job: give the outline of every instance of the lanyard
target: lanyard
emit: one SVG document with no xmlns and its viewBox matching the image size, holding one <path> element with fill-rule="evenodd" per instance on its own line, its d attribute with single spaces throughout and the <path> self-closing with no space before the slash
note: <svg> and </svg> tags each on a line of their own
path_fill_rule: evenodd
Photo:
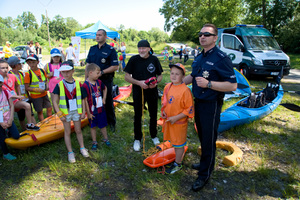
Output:
<svg viewBox="0 0 300 200">
<path fill-rule="evenodd" d="M 95 94 L 96 106 L 98 103 L 98 97 L 97 99 L 96 94 L 98 91 L 98 87 L 97 80 L 95 84 L 96 86 L 96 90 L 94 90 L 93 86 L 88 79 L 90 93 L 91 95 L 92 105 L 94 105 L 93 102 L 92 90 L 93 90 Z M 100 94 L 100 91 L 99 92 Z"/>
<path fill-rule="evenodd" d="M 76 93 L 75 86 L 75 80 L 72 85 L 72 89 L 70 91 L 69 85 L 71 84 L 69 84 L 64 80 L 66 79 L 63 79 L 63 83 L 65 88 L 66 88 L 66 94 L 68 91 L 69 97 L 70 95 L 72 100 L 73 99 Z"/>
</svg>

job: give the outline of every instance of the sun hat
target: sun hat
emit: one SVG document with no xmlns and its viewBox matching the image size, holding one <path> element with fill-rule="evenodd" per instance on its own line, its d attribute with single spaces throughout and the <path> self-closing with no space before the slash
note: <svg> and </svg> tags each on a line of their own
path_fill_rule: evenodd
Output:
<svg viewBox="0 0 300 200">
<path fill-rule="evenodd" d="M 6 44 L 12 44 L 8 41 L 6 41 Z"/>
<path fill-rule="evenodd" d="M 50 51 L 51 57 L 53 57 L 57 56 L 61 57 L 61 54 L 59 50 L 60 49 L 54 48 Z"/>
<path fill-rule="evenodd" d="M 175 67 L 182 70 L 185 75 L 186 70 L 184 66 L 180 63 L 175 63 L 177 64 L 170 64 L 169 66 L 170 68 Z"/>
<path fill-rule="evenodd" d="M 59 71 L 67 71 L 75 69 L 74 68 L 74 66 L 72 62 L 66 61 L 65 62 L 64 61 L 59 69 Z"/>
<path fill-rule="evenodd" d="M 26 57 L 26 61 L 29 60 L 34 60 L 39 61 L 38 57 L 34 54 L 29 54 L 27 58 Z"/>
<path fill-rule="evenodd" d="M 141 40 L 139 41 L 137 46 L 140 47 L 149 47 L 150 49 L 150 45 L 148 41 L 146 40 Z"/>
<path fill-rule="evenodd" d="M 18 64 L 22 64 L 21 63 L 20 59 L 16 56 L 10 56 L 12 57 L 8 58 L 7 62 L 10 66 L 14 66 Z"/>
</svg>

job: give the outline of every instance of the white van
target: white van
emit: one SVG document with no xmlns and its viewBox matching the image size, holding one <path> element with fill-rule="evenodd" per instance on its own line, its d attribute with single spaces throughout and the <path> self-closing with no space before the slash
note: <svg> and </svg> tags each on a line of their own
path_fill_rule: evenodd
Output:
<svg viewBox="0 0 300 200">
<path fill-rule="evenodd" d="M 288 75 L 290 70 L 290 58 L 283 52 L 278 44 L 270 32 L 261 25 L 245 25 L 241 24 L 234 27 L 218 29 L 218 39 L 216 45 L 231 58 L 234 66 L 238 69 L 248 78 L 252 76 L 277 77 L 283 66 L 283 75 Z"/>
</svg>

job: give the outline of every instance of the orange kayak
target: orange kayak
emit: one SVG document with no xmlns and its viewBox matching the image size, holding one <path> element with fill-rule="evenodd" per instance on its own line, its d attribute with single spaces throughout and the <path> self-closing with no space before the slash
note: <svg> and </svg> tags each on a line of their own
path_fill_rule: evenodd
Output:
<svg viewBox="0 0 300 200">
<path fill-rule="evenodd" d="M 64 129 L 63 124 L 59 118 L 55 114 L 45 119 L 37 124 L 40 128 L 40 130 L 38 131 L 27 130 L 19 134 L 22 136 L 17 140 L 12 138 L 8 138 L 5 140 L 6 144 L 14 148 L 24 150 L 30 147 L 38 145 L 45 143 L 62 138 L 64 135 Z M 130 96 L 132 89 L 132 85 L 128 86 L 124 86 L 119 88 L 119 94 L 113 99 L 117 100 L 121 100 L 125 99 Z M 81 126 L 82 128 L 88 125 L 88 123 L 89 123 L 87 118 L 86 118 L 81 121 Z M 72 122 L 71 123 L 72 133 L 74 130 L 74 126 Z M 115 107 L 118 104 L 114 104 Z"/>
<path fill-rule="evenodd" d="M 146 158 L 143 162 L 146 166 L 153 168 L 156 168 L 161 166 L 166 165 L 170 163 L 175 161 L 175 156 L 176 158 L 175 152 L 175 148 L 173 147 L 162 151 L 161 151 Z M 185 146 L 184 148 L 185 152 L 187 151 L 188 147 L 189 146 Z"/>
</svg>

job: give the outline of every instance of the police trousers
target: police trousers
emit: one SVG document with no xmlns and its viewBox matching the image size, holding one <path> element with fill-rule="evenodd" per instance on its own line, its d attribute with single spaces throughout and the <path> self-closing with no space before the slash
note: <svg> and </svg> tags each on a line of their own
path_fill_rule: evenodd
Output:
<svg viewBox="0 0 300 200">
<path fill-rule="evenodd" d="M 208 180 L 214 168 L 215 163 L 216 143 L 218 132 L 218 128 L 220 121 L 220 115 L 222 106 L 222 102 L 214 101 L 199 101 L 201 102 L 195 100 L 195 120 L 198 132 L 198 136 L 201 144 L 201 150 L 202 152 L 200 160 L 200 168 L 198 172 L 198 178 L 204 181 Z"/>
</svg>

